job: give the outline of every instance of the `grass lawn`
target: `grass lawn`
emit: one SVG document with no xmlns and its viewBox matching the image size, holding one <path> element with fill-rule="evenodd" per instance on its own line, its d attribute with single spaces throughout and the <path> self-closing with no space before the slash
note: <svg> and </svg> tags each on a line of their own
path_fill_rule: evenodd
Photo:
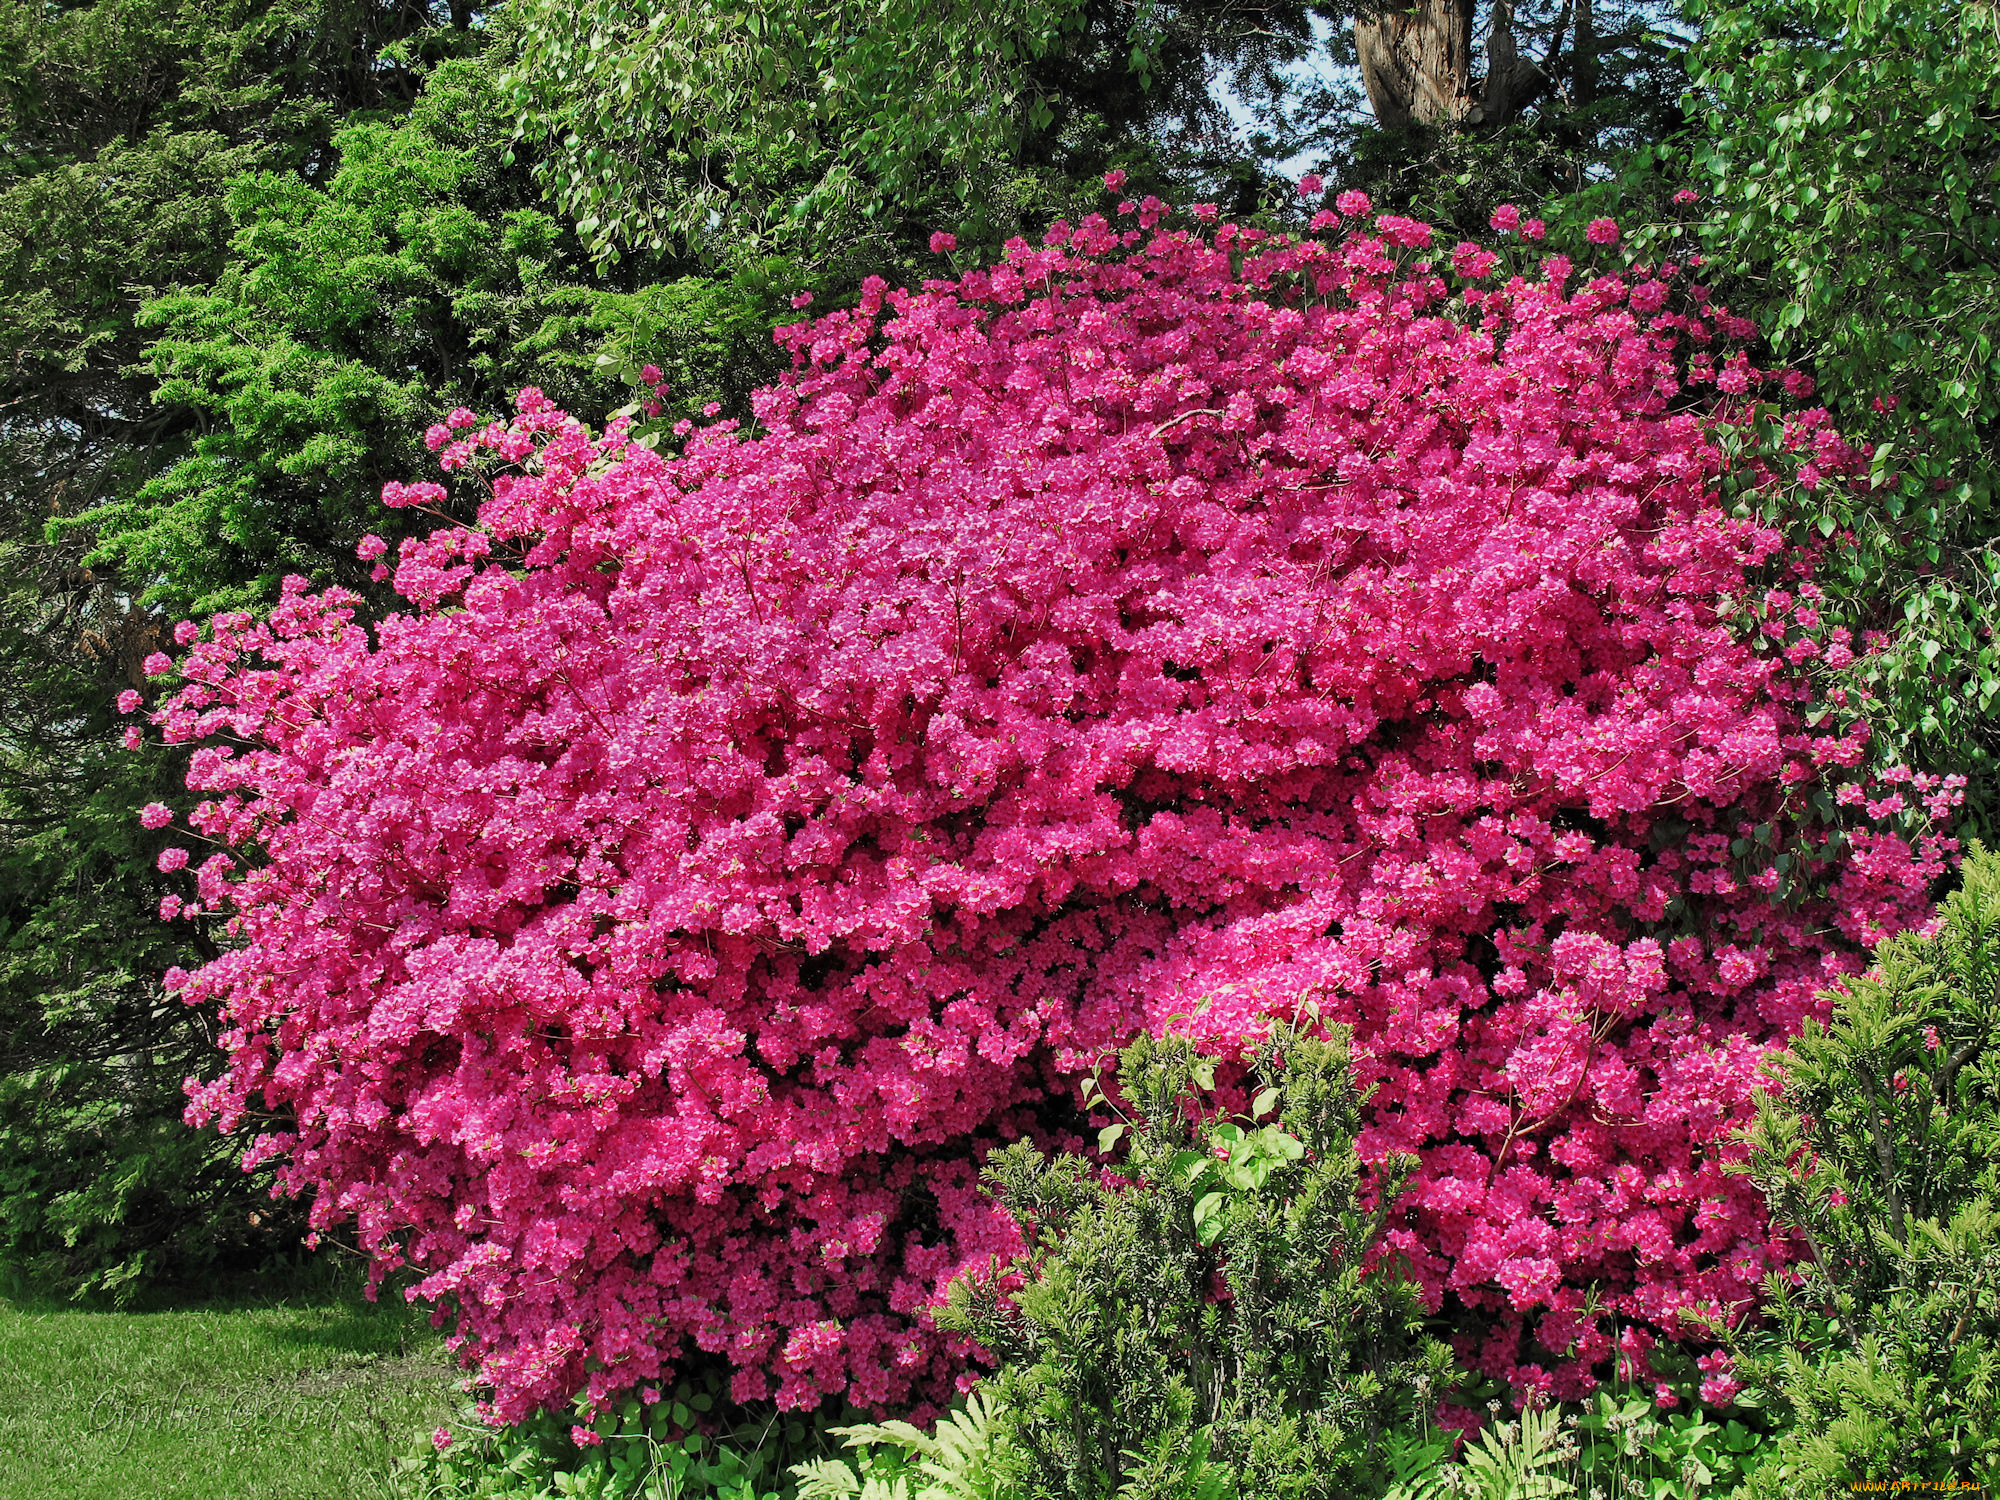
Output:
<svg viewBox="0 0 2000 1500">
<path fill-rule="evenodd" d="M 449 1417 L 456 1381 L 436 1333 L 398 1298 L 371 1306 L 350 1290 L 325 1289 L 139 1312 L 88 1311 L 66 1304 L 0 1300 L 0 1495 L 7 1500 L 375 1500 L 389 1494 L 387 1474 L 416 1437 Z"/>
</svg>

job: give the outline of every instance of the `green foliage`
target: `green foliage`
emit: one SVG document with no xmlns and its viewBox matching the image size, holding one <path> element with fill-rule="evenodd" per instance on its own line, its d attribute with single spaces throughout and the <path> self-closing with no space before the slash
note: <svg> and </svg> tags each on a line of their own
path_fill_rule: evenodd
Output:
<svg viewBox="0 0 2000 1500">
<path fill-rule="evenodd" d="M 202 1141 L 179 1124 L 182 1077 L 204 1063 L 209 1041 L 166 1004 L 148 970 L 179 960 L 183 940 L 152 917 L 158 901 L 176 882 L 151 868 L 163 838 L 140 829 L 131 812 L 173 774 L 165 755 L 129 756 L 110 739 L 113 711 L 104 668 L 137 665 L 129 654 L 151 640 L 143 620 L 105 610 L 101 593 L 79 578 L 67 590 L 20 576 L 22 547 L 1 545 L 0 620 L 0 1067 L 0 1268 L 37 1283 L 126 1296 L 146 1280 L 195 1273 L 241 1257 L 278 1228 L 217 1141 Z"/>
<path fill-rule="evenodd" d="M 1103 1146 L 1125 1146 L 1114 1178 L 1080 1155 L 1047 1157 L 1023 1141 L 993 1157 L 984 1176 L 1031 1242 L 1025 1258 L 983 1280 L 958 1283 L 939 1324 L 974 1336 L 1003 1366 L 984 1387 L 992 1417 L 982 1441 L 965 1443 L 967 1492 L 1045 1500 L 1151 1500 L 1194 1496 L 1293 1497 L 1348 1495 L 1382 1479 L 1386 1434 L 1421 1425 L 1450 1364 L 1446 1350 L 1421 1338 L 1415 1290 L 1386 1267 L 1362 1271 L 1409 1164 L 1389 1162 L 1378 1205 L 1364 1206 L 1354 1141 L 1359 1105 L 1348 1068 L 1344 1031 L 1324 1041 L 1284 1028 L 1242 1063 L 1250 1110 L 1230 1120 L 1200 1119 L 1200 1103 L 1215 1091 L 1218 1065 L 1183 1038 L 1140 1039 L 1120 1056 L 1118 1121 L 1104 1130 Z"/>
<path fill-rule="evenodd" d="M 510 79 L 525 136 L 550 147 L 541 176 L 593 250 L 690 244 L 720 232 L 761 243 L 820 245 L 885 212 L 905 211 L 944 178 L 959 201 L 972 202 L 980 169 L 1017 148 L 1024 133 L 1052 123 L 1052 105 L 1025 75 L 1025 63 L 1049 53 L 1080 23 L 1081 0 L 1040 0 L 1002 7 L 926 3 L 697 5 L 648 9 L 613 0 L 531 0 L 521 14 L 523 48 Z"/>
<path fill-rule="evenodd" d="M 1340 187 L 1368 191 L 1377 209 L 1408 213 L 1434 225 L 1445 240 L 1486 237 L 1492 208 L 1509 201 L 1534 214 L 1618 169 L 1629 152 L 1661 142 L 1681 130 L 1687 36 L 1677 5 L 1648 0 L 1520 0 L 1506 7 L 1505 30 L 1519 56 L 1533 62 L 1543 86 L 1506 118 L 1381 129 L 1364 103 L 1351 16 L 1369 5 L 1314 6 L 1324 25 L 1308 37 L 1278 27 L 1229 53 L 1232 86 L 1251 111 L 1251 150 L 1264 163 L 1311 163 Z M 1472 29 L 1480 61 L 1490 64 L 1495 7 L 1481 5 Z"/>
<path fill-rule="evenodd" d="M 152 407 L 136 308 L 156 288 L 213 278 L 227 253 L 226 182 L 246 170 L 310 171 L 338 120 L 357 108 L 395 108 L 413 86 L 407 62 L 360 63 L 384 45 L 426 32 L 413 57 L 449 51 L 457 42 L 425 9 L 297 0 L 101 0 L 77 5 L 0 4 L 0 800 L 0 1266 L 39 1285 L 127 1297 L 151 1283 L 201 1277 L 289 1243 L 291 1226 L 218 1143 L 196 1140 L 180 1125 L 182 1077 L 209 1067 L 211 1040 L 193 1016 L 163 1001 L 156 978 L 167 966 L 201 961 L 206 937 L 157 921 L 158 900 L 181 885 L 151 868 L 160 841 L 135 827 L 136 810 L 177 781 L 173 762 L 119 751 L 111 698 L 143 681 L 137 669 L 158 628 L 125 587 L 43 534 L 44 523 L 132 491 L 181 450 L 189 414 Z"/>
<path fill-rule="evenodd" d="M 1903 934 L 1877 949 L 1877 969 L 1838 994 L 1830 1026 L 1809 1023 L 1775 1070 L 1783 1089 L 1761 1096 L 1746 1167 L 1770 1201 L 1774 1222 L 1801 1235 L 1811 1255 L 1795 1285 L 1775 1277 L 1768 1291 L 1774 1333 L 1741 1339 L 1743 1369 L 1791 1429 L 1750 1486 L 1750 1495 L 1818 1494 L 1857 1479 L 2000 1480 L 2000 1197 L 2000 1052 L 1994 1045 L 2000 1009 L 2000 859 L 1975 845 L 1964 866 L 1964 886 L 1944 902 L 1936 935 Z"/>
<path fill-rule="evenodd" d="M 1432 1441 L 1400 1444 L 1384 1500 L 1442 1500 L 1463 1495 L 1478 1500 L 1552 1500 L 1568 1496 L 1628 1497 L 1632 1500 L 1698 1500 L 1704 1496 L 1732 1493 L 1769 1455 L 1774 1445 L 1765 1434 L 1732 1417 L 1718 1422 L 1703 1408 L 1662 1413 L 1648 1394 L 1601 1391 L 1582 1406 L 1523 1410 L 1516 1420 L 1486 1425 L 1453 1460 L 1448 1439 L 1439 1433 Z"/>
<path fill-rule="evenodd" d="M 575 1413 L 543 1413 L 499 1432 L 483 1427 L 468 1408 L 453 1427 L 454 1440 L 441 1450 L 427 1439 L 416 1456 L 404 1459 L 395 1490 L 406 1500 L 686 1500 L 804 1500 L 815 1492 L 797 1485 L 789 1472 L 828 1452 L 841 1417 L 736 1407 L 726 1400 L 726 1376 L 712 1372 L 684 1381 L 651 1405 L 630 1397 L 613 1409 L 593 1412 L 580 1402 Z M 571 1434 L 580 1426 L 595 1439 L 581 1445 Z"/>
<path fill-rule="evenodd" d="M 1568 1455 L 1560 1442 L 1558 1413 L 1550 1409 L 1523 1410 L 1516 1421 L 1483 1428 L 1476 1442 L 1468 1444 L 1461 1460 L 1479 1500 L 1551 1500 L 1574 1493 L 1574 1488 L 1555 1473 Z"/>
<path fill-rule="evenodd" d="M 1703 242 L 1716 274 L 1736 283 L 1738 312 L 1758 310 L 1775 357 L 1808 370 L 1841 428 L 1878 445 L 1871 486 L 1859 497 L 1825 486 L 1798 507 L 1798 529 L 1854 534 L 1822 574 L 1850 623 L 1898 631 L 1894 645 L 1856 667 L 1855 676 L 1890 706 L 1890 751 L 1973 777 L 1970 811 L 1977 825 L 1991 824 L 2000 726 L 2000 647 L 1991 632 L 2000 574 L 1993 454 L 2000 427 L 2000 213 L 1995 197 L 2000 148 L 2000 15 L 1992 6 L 1947 0 L 1698 0 L 1690 143 L 1667 166 L 1713 200 Z M 1877 397 L 1899 402 L 1892 413 L 1875 410 Z"/>
<path fill-rule="evenodd" d="M 889 3 L 700 3 L 653 11 L 615 0 L 529 0 L 513 14 L 523 45 L 509 81 L 521 141 L 540 153 L 539 178 L 596 256 L 674 249 L 706 267 L 761 267 L 759 275 L 825 291 L 854 286 L 868 273 L 908 282 L 936 272 L 923 249 L 932 230 L 952 229 L 969 251 L 1099 206 L 1096 177 L 1112 165 L 1130 169 L 1135 189 L 1220 197 L 1245 214 L 1271 199 L 1272 182 L 1237 141 L 1207 82 L 1221 59 L 1260 56 L 1274 37 L 1302 47 L 1312 35 L 1311 6 L 1291 0 L 1246 9 L 1230 0 L 1038 0 L 1012 5 Z"/>
<path fill-rule="evenodd" d="M 1766 1434 L 1733 1417 L 1718 1421 L 1702 1409 L 1664 1412 L 1646 1395 L 1600 1391 L 1579 1413 L 1565 1419 L 1577 1448 L 1576 1483 L 1580 1493 L 1601 1487 L 1607 1495 L 1634 1495 L 1644 1500 L 1697 1500 L 1704 1495 L 1732 1492 L 1768 1456 L 1773 1444 Z"/>
<path fill-rule="evenodd" d="M 1007 1492 L 1006 1457 L 1000 1445 L 993 1403 L 984 1392 L 974 1391 L 961 1408 L 946 1414 L 929 1434 L 907 1422 L 865 1423 L 832 1429 L 857 1454 L 854 1465 L 835 1459 L 819 1459 L 795 1467 L 799 1500 L 983 1500 L 1000 1500 Z"/>
<path fill-rule="evenodd" d="M 402 40 L 416 57 L 450 52 L 462 34 L 440 29 L 424 4 L 384 7 L 345 0 L 106 0 L 59 7 L 12 0 L 0 7 L 0 397 L 9 418 L 0 434 L 0 485 L 10 532 L 57 512 L 74 512 L 140 474 L 187 429 L 178 414 L 150 412 L 136 309 L 155 289 L 208 281 L 225 258 L 231 225 L 223 201 L 225 183 L 250 169 L 309 174 L 338 123 L 355 109 L 399 108 L 414 90 L 410 56 L 384 57 L 379 49 Z"/>
<path fill-rule="evenodd" d="M 506 166 L 508 126 L 490 55 L 445 63 L 432 74 L 407 120 L 355 122 L 333 136 L 338 165 L 322 184 L 271 171 L 235 178 L 225 199 L 236 228 L 232 262 L 212 286 L 166 294 L 145 307 L 141 320 L 159 334 L 146 355 L 162 404 L 198 413 L 205 428 L 187 455 L 128 498 L 111 501 L 58 526 L 96 539 L 87 562 L 149 583 L 146 600 L 190 612 L 251 605 L 271 596 L 286 571 L 367 590 L 367 570 L 352 554 L 357 538 L 383 521 L 377 498 L 384 481 L 428 473 L 434 463 L 420 441 L 427 426 L 458 404 L 495 415 L 518 387 L 533 383 L 584 409 L 604 402 L 595 353 L 608 337 L 650 337 L 676 352 L 685 395 L 716 395 L 730 362 L 747 360 L 748 323 L 725 289 L 689 279 L 652 288 L 630 303 L 592 277 L 572 236 L 537 206 L 525 168 Z"/>
</svg>

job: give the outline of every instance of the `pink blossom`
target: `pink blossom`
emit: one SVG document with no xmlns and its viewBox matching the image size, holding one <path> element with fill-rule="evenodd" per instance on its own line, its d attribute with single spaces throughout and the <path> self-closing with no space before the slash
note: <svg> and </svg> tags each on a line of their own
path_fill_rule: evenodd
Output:
<svg viewBox="0 0 2000 1500">
<path fill-rule="evenodd" d="M 1452 249 L 1452 263 L 1455 273 L 1464 279 L 1477 280 L 1489 274 L 1498 261 L 1498 256 L 1493 252 L 1470 242 L 1463 242 Z"/>
<path fill-rule="evenodd" d="M 1647 314 L 1656 312 L 1666 303 L 1669 292 L 1668 286 L 1660 280 L 1645 280 L 1633 288 L 1628 297 L 1628 304 L 1636 313 Z"/>
<path fill-rule="evenodd" d="M 1502 204 L 1492 212 L 1489 222 L 1494 231 L 1505 232 L 1514 230 L 1521 224 L 1521 213 L 1518 207 L 1512 204 Z"/>
<path fill-rule="evenodd" d="M 165 675 L 173 671 L 173 662 L 165 653 L 156 651 L 147 655 L 142 662 L 142 671 L 148 676 L 156 676 Z"/>
<path fill-rule="evenodd" d="M 466 407 L 458 407 L 449 412 L 445 420 L 445 425 L 452 429 L 461 429 L 475 425 L 479 420 L 476 413 Z"/>
<path fill-rule="evenodd" d="M 1711 1407 L 1726 1407 L 1732 1403 L 1736 1394 L 1741 1390 L 1741 1382 L 1731 1374 L 1714 1374 L 1703 1379 L 1699 1388 L 1700 1399 Z"/>
<path fill-rule="evenodd" d="M 1541 218 L 1532 218 L 1520 222 L 1519 231 L 1523 238 L 1532 241 L 1540 241 L 1546 236 L 1546 224 Z"/>
<path fill-rule="evenodd" d="M 139 820 L 143 829 L 156 830 L 166 826 L 173 821 L 174 815 L 171 809 L 159 802 L 153 802 L 146 805 L 141 811 Z"/>
<path fill-rule="evenodd" d="M 1818 789 L 1854 780 L 1867 732 L 1818 715 L 1810 671 L 1734 632 L 1735 603 L 1813 563 L 1716 503 L 1729 410 L 1690 402 L 1685 299 L 1636 313 L 1624 272 L 1572 288 L 1566 264 L 1461 297 L 1413 249 L 1432 231 L 1397 215 L 1329 241 L 1128 229 L 1093 213 L 1060 245 L 1010 244 L 1005 261 L 781 329 L 792 369 L 750 400 L 755 427 L 714 420 L 667 454 L 588 428 L 531 390 L 508 419 L 453 443 L 476 525 L 430 480 L 383 491 L 439 520 L 397 549 L 398 614 L 364 622 L 354 596 L 289 580 L 267 616 L 218 615 L 152 720 L 190 755 L 195 830 L 219 848 L 193 874 L 201 910 L 231 924 L 227 950 L 167 986 L 220 1017 L 225 1068 L 191 1090 L 190 1117 L 256 1135 L 249 1156 L 310 1202 L 314 1230 L 350 1223 L 381 1276 L 407 1266 L 491 1391 L 498 1420 L 671 1380 L 691 1348 L 728 1361 L 737 1399 L 898 1406 L 948 1395 L 974 1355 L 924 1315 L 953 1277 L 1020 1248 L 977 1180 L 990 1143 L 1042 1131 L 1107 1048 L 1187 1016 L 1205 1046 L 1238 1050 L 1307 999 L 1355 1032 L 1367 1162 L 1409 1152 L 1420 1165 L 1386 1232 L 1434 1308 L 1455 1297 L 1471 1329 L 1463 1358 L 1518 1390 L 1575 1391 L 1614 1356 L 1632 1380 L 1687 1313 L 1744 1302 L 1787 1257 L 1725 1145 L 1754 1111 L 1761 1064 L 1882 935 L 1917 923 L 1951 848 L 1939 832 L 1801 816 Z M 1757 829 L 1801 871 L 1780 906 L 1743 848 Z M 1588 1294 L 1623 1327 L 1619 1345 L 1578 1315 Z M 1822 462 L 1847 477 L 1858 455 L 1834 433 Z"/>
<path fill-rule="evenodd" d="M 185 848 L 176 846 L 163 849 L 157 858 L 157 868 L 163 873 L 169 873 L 185 867 L 188 861 L 188 852 Z"/>
<path fill-rule="evenodd" d="M 1391 244 L 1411 248 L 1419 248 L 1429 245 L 1433 233 L 1429 225 L 1398 215 L 1384 215 L 1377 219 L 1377 227 Z"/>
<path fill-rule="evenodd" d="M 356 548 L 357 557 L 365 561 L 371 561 L 382 556 L 387 550 L 387 543 L 378 535 L 370 533 L 362 537 Z"/>
<path fill-rule="evenodd" d="M 439 422 L 427 428 L 424 438 L 425 446 L 435 453 L 451 440 L 451 428 Z"/>
<path fill-rule="evenodd" d="M 1121 190 L 1127 180 L 1127 173 L 1122 169 L 1113 169 L 1105 173 L 1103 177 L 1103 183 L 1106 190 L 1115 194 Z"/>
<path fill-rule="evenodd" d="M 117 710 L 121 714 L 129 714 L 134 712 L 142 705 L 143 699 L 141 694 L 135 689 L 125 689 L 119 694 L 116 701 Z"/>
<path fill-rule="evenodd" d="M 1675 205 L 1686 205 L 1698 202 L 1699 196 L 1693 189 L 1683 188 L 1675 191 L 1672 200 Z"/>
<path fill-rule="evenodd" d="M 1302 177 L 1297 186 L 1297 192 L 1301 198 L 1311 198 L 1319 196 L 1324 191 L 1324 179 L 1320 174 L 1310 173 Z"/>
<path fill-rule="evenodd" d="M 142 746 L 143 738 L 140 729 L 136 726 L 126 726 L 123 732 L 122 739 L 123 747 L 129 751 L 136 751 Z"/>
<path fill-rule="evenodd" d="M 1366 193 L 1356 190 L 1348 190 L 1339 194 L 1335 201 L 1335 207 L 1340 214 L 1349 218 L 1358 219 L 1365 217 L 1370 213 L 1372 206 L 1370 198 Z"/>
<path fill-rule="evenodd" d="M 641 382 L 650 387 L 657 387 L 663 380 L 663 373 L 658 366 L 648 363 L 642 367 L 640 374 Z"/>
<path fill-rule="evenodd" d="M 956 234 L 940 231 L 932 233 L 929 239 L 929 249 L 934 254 L 942 254 L 954 251 L 957 247 Z"/>
<path fill-rule="evenodd" d="M 434 1450 L 441 1452 L 447 1449 L 452 1445 L 453 1439 L 452 1435 L 447 1427 L 441 1426 L 434 1430 L 431 1436 L 431 1442 Z"/>
<path fill-rule="evenodd" d="M 1598 218 L 1590 221 L 1586 230 L 1586 237 L 1590 243 L 1600 245 L 1610 245 L 1616 243 L 1620 233 L 1619 228 L 1614 220 L 1607 218 Z"/>
</svg>

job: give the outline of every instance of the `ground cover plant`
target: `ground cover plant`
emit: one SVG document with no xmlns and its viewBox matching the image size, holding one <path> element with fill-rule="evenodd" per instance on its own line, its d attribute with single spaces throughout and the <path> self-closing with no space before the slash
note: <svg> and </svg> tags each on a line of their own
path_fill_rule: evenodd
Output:
<svg viewBox="0 0 2000 1500">
<path fill-rule="evenodd" d="M 1578 1394 L 1613 1352 L 1643 1378 L 1653 1340 L 1744 1302 L 1789 1250 L 1711 1147 L 1747 1115 L 1763 1047 L 1793 1031 L 1876 937 L 1921 918 L 1953 786 L 1863 772 L 1867 725 L 1812 698 L 1811 664 L 1852 656 L 1844 633 L 1818 630 L 1809 558 L 1716 504 L 1801 456 L 1838 476 L 1857 456 L 1816 412 L 1752 413 L 1784 383 L 1728 344 L 1747 331 L 1677 265 L 1624 266 L 1611 222 L 1591 225 L 1584 274 L 1511 207 L 1494 216 L 1509 252 L 1433 249 L 1428 229 L 1346 195 L 1303 243 L 1131 201 L 917 294 L 869 284 L 857 306 L 781 331 L 797 367 L 755 400 L 756 427 L 592 435 L 532 390 L 504 422 L 457 411 L 430 434 L 447 472 L 492 475 L 473 525 L 439 483 L 391 484 L 384 497 L 446 523 L 378 565 L 411 607 L 368 630 L 345 595 L 290 582 L 277 610 L 179 627 L 186 684 L 153 717 L 194 752 L 195 830 L 232 852 L 161 854 L 194 878 L 163 910 L 224 916 L 238 946 L 170 987 L 225 1010 L 229 1072 L 195 1092 L 193 1116 L 229 1127 L 284 1109 L 253 1147 L 328 1225 L 352 1218 L 382 1267 L 414 1266 L 507 1420 L 581 1392 L 599 1402 L 670 1376 L 687 1347 L 728 1358 L 735 1398 L 921 1407 L 967 1357 L 922 1311 L 953 1275 L 1017 1247 L 1013 1225 L 976 1191 L 978 1157 L 1073 1110 L 1078 1071 L 1180 1012 L 1203 1045 L 1240 1044 L 1309 1003 L 1354 1031 L 1366 1160 L 1408 1152 L 1420 1163 L 1387 1238 L 1433 1305 L 1458 1308 L 1460 1359 L 1519 1393 Z"/>
<path fill-rule="evenodd" d="M 863 1420 L 859 1410 L 783 1413 L 768 1403 L 749 1405 L 729 1401 L 727 1368 L 712 1366 L 693 1378 L 596 1408 L 578 1401 L 576 1410 L 545 1411 L 495 1431 L 466 1404 L 455 1421 L 432 1432 L 397 1468 L 395 1493 L 407 1500 L 478 1500 L 482 1497 L 584 1496 L 600 1500 L 794 1500 L 793 1468 L 820 1458 L 838 1446 L 837 1423 Z"/>
</svg>

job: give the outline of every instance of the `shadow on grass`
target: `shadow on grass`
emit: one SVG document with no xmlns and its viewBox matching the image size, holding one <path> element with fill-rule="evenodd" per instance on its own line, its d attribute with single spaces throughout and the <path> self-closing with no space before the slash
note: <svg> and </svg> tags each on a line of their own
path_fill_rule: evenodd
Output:
<svg viewBox="0 0 2000 1500">
<path fill-rule="evenodd" d="M 113 1308 L 30 1297 L 0 1299 L 0 1494 L 12 1500 L 98 1495 L 133 1500 L 372 1500 L 384 1494 L 392 1462 L 450 1412 L 456 1377 L 426 1316 L 389 1290 L 377 1304 L 364 1300 L 358 1267 L 322 1263 Z"/>
</svg>

